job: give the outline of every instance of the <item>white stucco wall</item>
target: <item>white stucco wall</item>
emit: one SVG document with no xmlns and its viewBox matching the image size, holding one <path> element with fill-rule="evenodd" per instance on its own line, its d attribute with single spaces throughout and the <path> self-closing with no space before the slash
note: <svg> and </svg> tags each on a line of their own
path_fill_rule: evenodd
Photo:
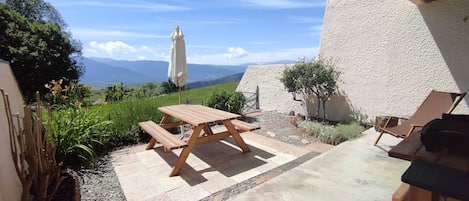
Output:
<svg viewBox="0 0 469 201">
<path fill-rule="evenodd" d="M 454 0 L 436 1 L 418 6 L 407 0 L 391 0 L 373 1 L 351 0 L 328 0 L 321 33 L 319 55 L 333 60 L 338 70 L 342 72 L 340 90 L 342 98 L 347 101 L 348 109 L 357 116 L 361 116 L 368 121 L 373 121 L 374 117 L 380 115 L 411 115 L 432 89 L 438 90 L 460 92 L 469 92 L 469 18 L 469 1 L 463 0 Z M 328 112 L 331 119 L 342 119 L 351 115 L 337 110 Z M 457 107 L 456 113 L 468 113 L 468 95 L 462 103 Z M 335 106 L 328 106 L 333 110 Z"/>
<path fill-rule="evenodd" d="M 284 86 L 281 82 L 280 79 L 285 68 L 292 66 L 294 64 L 277 64 L 275 65 L 257 65 L 249 66 L 245 72 L 236 90 L 236 91 L 247 92 L 255 92 L 257 86 L 259 86 L 259 106 L 261 111 L 273 111 L 283 113 L 288 113 L 291 111 L 305 115 L 305 107 L 302 102 L 294 101 L 291 93 L 288 93 Z"/>
<path fill-rule="evenodd" d="M 21 200 L 21 184 L 17 176 L 14 165 L 11 153 L 8 126 L 3 98 L 0 97 L 0 201 Z M 22 108 L 23 104 L 23 99 L 15 79 L 8 63 L 0 61 L 0 88 L 1 88 L 8 93 L 11 108 L 13 113 L 17 113 L 21 116 L 25 116 Z"/>
</svg>

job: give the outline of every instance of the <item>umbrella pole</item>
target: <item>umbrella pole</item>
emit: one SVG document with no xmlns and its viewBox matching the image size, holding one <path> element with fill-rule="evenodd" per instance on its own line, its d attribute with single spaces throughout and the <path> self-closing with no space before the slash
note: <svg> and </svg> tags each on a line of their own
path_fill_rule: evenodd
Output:
<svg viewBox="0 0 469 201">
<path fill-rule="evenodd" d="M 180 125 L 180 131 L 179 138 L 182 140 L 185 136 L 185 130 L 184 125 Z M 179 104 L 183 103 L 182 102 L 182 90 L 180 86 L 178 86 L 179 100 Z"/>
<path fill-rule="evenodd" d="M 178 87 L 179 95 L 179 104 L 183 103 L 182 102 L 182 91 L 180 86 Z"/>
</svg>

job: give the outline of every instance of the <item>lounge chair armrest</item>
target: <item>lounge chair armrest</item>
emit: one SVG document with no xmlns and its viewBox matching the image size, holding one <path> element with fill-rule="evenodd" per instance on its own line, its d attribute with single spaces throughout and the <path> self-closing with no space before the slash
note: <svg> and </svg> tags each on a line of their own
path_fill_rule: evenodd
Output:
<svg viewBox="0 0 469 201">
<path fill-rule="evenodd" d="M 416 128 L 420 128 L 420 129 L 425 125 L 415 124 L 410 124 L 411 128 L 407 134 L 406 133 L 406 137 L 407 137 L 411 134 L 416 131 Z"/>
<path fill-rule="evenodd" d="M 398 125 L 399 124 L 399 120 L 401 119 L 403 120 L 407 120 L 406 118 L 393 116 L 385 116 L 386 120 L 385 118 L 385 123 L 380 127 L 382 128 L 393 127 Z"/>
<path fill-rule="evenodd" d="M 388 117 L 400 120 L 408 120 L 408 118 L 406 117 L 400 117 L 394 116 L 390 116 Z"/>
<path fill-rule="evenodd" d="M 416 127 L 423 127 L 425 125 L 415 124 L 411 124 L 411 126 L 415 128 Z"/>
</svg>

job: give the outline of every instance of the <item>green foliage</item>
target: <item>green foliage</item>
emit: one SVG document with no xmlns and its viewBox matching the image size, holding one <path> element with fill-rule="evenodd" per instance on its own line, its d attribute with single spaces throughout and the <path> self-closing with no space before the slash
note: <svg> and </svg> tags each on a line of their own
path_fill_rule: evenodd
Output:
<svg viewBox="0 0 469 201">
<path fill-rule="evenodd" d="M 123 83 L 121 83 L 109 87 L 106 89 L 104 93 L 106 102 L 111 102 L 122 101 L 127 92 L 128 91 L 124 88 Z"/>
<path fill-rule="evenodd" d="M 235 113 L 241 113 L 241 109 L 242 109 L 246 101 L 245 97 L 244 96 L 241 92 L 228 92 L 224 90 L 222 91 L 217 91 L 211 94 L 207 99 L 207 105 L 210 107 L 230 112 Z"/>
<path fill-rule="evenodd" d="M 161 106 L 177 104 L 178 100 L 178 93 L 173 93 L 166 96 L 161 96 L 154 98 L 131 99 L 122 101 L 92 106 L 86 109 L 79 107 L 73 107 L 57 109 L 52 112 L 51 133 L 51 138 L 57 143 L 57 161 L 62 162 L 65 164 L 88 163 L 94 160 L 97 152 L 109 150 L 115 147 L 131 144 L 142 141 L 142 138 L 139 133 L 138 122 L 150 120 L 157 122 L 162 118 L 162 114 L 157 108 Z M 209 87 L 190 90 L 184 92 L 184 97 L 200 104 L 208 96 L 216 91 L 224 89 L 230 91 L 234 91 L 239 82 L 232 82 Z"/>
<path fill-rule="evenodd" d="M 5 2 L 11 10 L 13 10 L 17 12 L 23 16 L 31 19 L 35 21 L 44 22 L 51 22 L 59 25 L 62 29 L 66 28 L 66 24 L 60 15 L 60 13 L 49 3 L 42 0 L 6 0 Z"/>
<path fill-rule="evenodd" d="M 28 102 L 33 100 L 37 90 L 42 94 L 46 94 L 48 90 L 43 86 L 50 81 L 63 79 L 64 84 L 69 84 L 70 82 L 77 81 L 83 70 L 81 65 L 76 61 L 81 55 L 81 46 L 69 36 L 71 35 L 65 31 L 60 23 L 56 20 L 52 20 L 52 16 L 59 17 L 58 13 L 49 16 L 45 13 L 52 13 L 55 9 L 48 3 L 46 7 L 34 6 L 45 2 L 39 0 L 31 1 L 7 1 L 6 3 L 11 3 L 20 2 L 12 6 L 9 4 L 10 7 L 16 9 L 18 12 L 9 8 L 5 3 L 0 3 L 0 27 L 2 27 L 2 31 L 0 31 L 0 54 L 4 60 L 9 61 L 24 96 Z M 20 13 L 24 13 L 27 17 L 22 16 Z M 25 11 L 20 9 L 31 9 Z M 43 10 L 34 10 L 36 9 L 45 9 Z"/>
<path fill-rule="evenodd" d="M 70 83 L 70 86 L 66 85 L 63 85 L 63 80 L 57 81 L 53 80 L 44 86 L 50 91 L 45 95 L 45 100 L 51 105 L 77 106 L 83 106 L 90 105 L 90 103 L 84 100 L 89 97 L 91 93 L 91 86 L 84 86 L 84 84 L 74 82 Z"/>
<path fill-rule="evenodd" d="M 364 129 L 358 122 L 353 122 L 349 124 L 339 124 L 335 127 L 336 133 L 336 138 L 339 143 L 343 141 L 344 141 L 355 138 L 361 135 Z"/>
<path fill-rule="evenodd" d="M 235 91 L 236 88 L 239 83 L 240 82 L 227 82 L 229 83 L 225 83 L 217 85 L 207 87 L 188 90 L 186 90 L 182 92 L 182 98 L 184 103 L 185 100 L 189 100 L 194 104 L 199 104 L 206 105 L 207 97 L 211 95 L 213 93 L 217 91 L 223 91 L 221 90 L 230 91 Z M 177 104 L 178 102 L 178 93 L 172 93 L 162 96 L 160 96 L 156 99 L 161 106 L 168 105 Z"/>
<path fill-rule="evenodd" d="M 139 98 L 137 99 L 144 98 L 155 97 L 160 95 L 163 93 L 163 89 L 160 85 L 150 82 L 148 82 L 138 87 L 132 88 L 129 91 L 128 89 L 127 96 L 129 98 Z"/>
<path fill-rule="evenodd" d="M 318 103 L 317 111 L 316 115 L 319 116 L 320 106 L 322 102 L 323 110 L 323 120 L 325 120 L 325 103 L 329 100 L 331 96 L 335 94 L 337 89 L 337 84 L 340 73 L 334 69 L 334 66 L 328 61 L 319 58 L 315 60 L 308 60 L 302 59 L 298 62 L 291 68 L 285 69 L 282 76 L 281 81 L 289 92 L 297 93 L 301 93 L 306 96 L 313 94 L 317 97 Z"/>
<path fill-rule="evenodd" d="M 96 157 L 95 150 L 103 149 L 110 139 L 111 133 L 112 122 L 104 118 L 99 110 L 88 111 L 88 110 L 81 107 L 71 107 L 53 111 L 51 117 L 51 138 L 57 145 L 56 156 L 58 162 L 62 162 L 66 165 L 92 162 Z"/>
<path fill-rule="evenodd" d="M 316 137 L 322 142 L 334 145 L 336 145 L 348 140 L 358 137 L 362 134 L 363 128 L 358 122 L 352 122 L 349 124 L 339 124 L 335 126 L 327 125 L 318 122 L 308 121 L 302 121 L 298 123 L 298 127 L 304 129 L 307 133 Z"/>
<path fill-rule="evenodd" d="M 166 94 L 172 93 L 174 92 L 178 92 L 179 89 L 178 88 L 169 78 L 167 82 L 162 82 L 161 86 L 162 88 L 163 93 Z M 181 89 L 181 90 L 185 90 L 186 88 L 184 85 Z"/>
<path fill-rule="evenodd" d="M 110 138 L 109 146 L 114 147 L 118 146 L 131 144 L 136 143 L 140 141 L 138 122 L 150 120 L 157 122 L 161 119 L 162 115 L 158 110 L 159 104 L 153 99 L 133 99 L 131 100 L 126 100 L 121 102 L 109 103 L 105 105 L 96 106 L 92 107 L 92 110 L 99 109 L 100 111 L 100 115 L 104 118 L 111 120 L 113 122 L 117 122 L 112 126 L 113 134 L 111 140 Z"/>
</svg>

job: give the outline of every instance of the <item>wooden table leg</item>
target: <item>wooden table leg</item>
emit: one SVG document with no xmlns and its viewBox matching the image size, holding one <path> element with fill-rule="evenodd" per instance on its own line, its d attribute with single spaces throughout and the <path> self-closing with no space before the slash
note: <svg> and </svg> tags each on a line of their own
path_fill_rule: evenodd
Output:
<svg viewBox="0 0 469 201">
<path fill-rule="evenodd" d="M 237 130 L 235 128 L 231 122 L 231 120 L 227 120 L 223 122 L 226 127 L 230 133 L 231 134 L 238 145 L 243 151 L 245 153 L 251 152 L 249 148 L 244 141 Z"/>
<path fill-rule="evenodd" d="M 170 176 L 175 176 L 179 175 L 180 171 L 184 165 L 187 158 L 192 149 L 197 142 L 198 138 L 200 133 L 203 128 L 203 124 L 202 126 L 197 126 L 194 130 L 189 139 L 188 144 L 182 151 L 171 173 L 170 172 Z"/>
<path fill-rule="evenodd" d="M 153 149 L 153 148 L 156 143 L 157 142 L 155 138 L 151 137 L 151 138 L 145 149 L 148 150 Z"/>
</svg>

